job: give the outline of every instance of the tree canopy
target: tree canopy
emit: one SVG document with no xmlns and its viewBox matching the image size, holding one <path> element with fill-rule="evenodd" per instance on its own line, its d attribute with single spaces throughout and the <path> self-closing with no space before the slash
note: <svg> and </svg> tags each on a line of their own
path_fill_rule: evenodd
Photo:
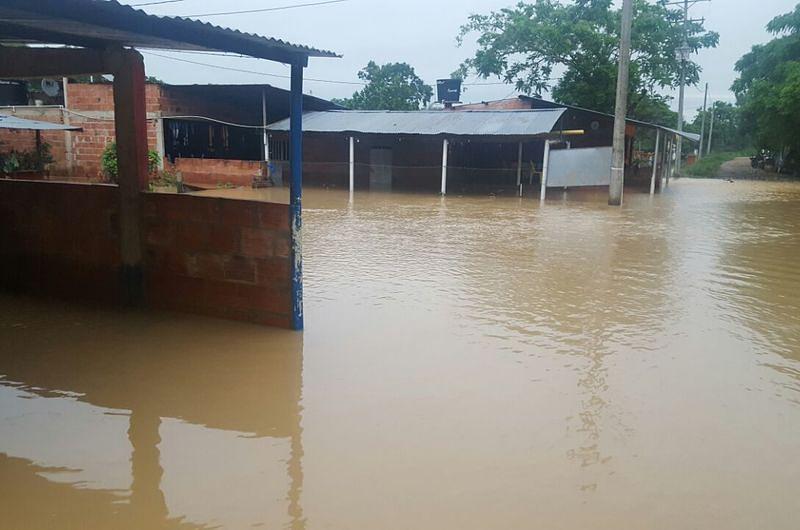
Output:
<svg viewBox="0 0 800 530">
<path fill-rule="evenodd" d="M 355 92 L 351 98 L 332 100 L 336 103 L 350 109 L 375 110 L 418 110 L 430 102 L 433 94 L 432 88 L 424 83 L 416 74 L 414 68 L 406 63 L 390 63 L 380 66 L 371 60 L 366 67 L 360 71 L 358 75 L 366 84 L 362 90 Z"/>
<path fill-rule="evenodd" d="M 800 3 L 793 11 L 774 18 L 766 28 L 777 37 L 767 43 L 755 46 L 737 62 L 735 68 L 739 75 L 732 87 L 742 111 L 742 126 L 752 131 L 756 146 L 778 151 L 788 149 L 797 154 L 800 150 Z"/>
<path fill-rule="evenodd" d="M 721 101 L 713 101 L 705 112 L 705 136 L 702 148 L 706 148 L 713 113 L 713 124 L 712 151 L 735 151 L 743 149 L 749 146 L 751 141 L 741 124 L 741 108 L 730 103 Z M 686 124 L 686 131 L 697 133 L 701 132 L 704 113 L 702 109 L 698 109 L 698 113 L 692 122 Z"/>
<path fill-rule="evenodd" d="M 478 51 L 460 66 L 459 75 L 465 76 L 472 71 L 484 78 L 495 76 L 515 86 L 522 93 L 539 95 L 550 90 L 555 101 L 610 113 L 614 110 L 621 17 L 621 12 L 613 7 L 613 0 L 578 0 L 565 4 L 558 0 L 535 0 L 487 14 L 471 15 L 458 36 L 460 44 L 473 33 L 477 33 Z M 673 125 L 675 114 L 669 110 L 667 98 L 657 94 L 655 90 L 677 86 L 680 82 L 680 61 L 675 55 L 684 42 L 682 11 L 668 8 L 663 0 L 655 4 L 642 0 L 634 0 L 629 105 L 628 112 L 631 117 Z M 693 52 L 718 45 L 718 34 L 704 29 L 702 22 L 692 21 L 687 24 L 687 44 Z M 684 77 L 689 85 L 699 82 L 700 66 L 692 61 L 687 61 Z"/>
</svg>

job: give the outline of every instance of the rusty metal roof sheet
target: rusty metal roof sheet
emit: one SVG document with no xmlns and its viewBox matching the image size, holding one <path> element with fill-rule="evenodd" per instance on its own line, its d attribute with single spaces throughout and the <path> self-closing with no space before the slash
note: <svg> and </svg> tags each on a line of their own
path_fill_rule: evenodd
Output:
<svg viewBox="0 0 800 530">
<path fill-rule="evenodd" d="M 50 130 L 73 131 L 81 131 L 82 129 L 78 127 L 43 121 L 25 119 L 15 116 L 0 114 L 0 128 L 5 129 L 30 130 L 39 130 L 43 131 Z"/>
<path fill-rule="evenodd" d="M 539 109 L 535 110 L 501 111 L 465 111 L 459 112 L 441 111 L 371 111 L 341 110 L 310 112 L 304 115 L 303 128 L 304 132 L 321 133 L 348 132 L 368 134 L 423 135 L 481 136 L 536 136 L 551 133 L 565 109 Z M 289 119 L 271 124 L 268 129 L 286 132 L 289 128 Z"/>
<path fill-rule="evenodd" d="M 156 16 L 112 0 L 1 0 L 0 5 L 0 34 L 4 41 L 36 42 L 102 48 L 113 45 L 172 50 L 216 51 L 231 52 L 282 62 L 293 62 L 311 57 L 338 57 L 336 53 L 223 27 L 192 19 L 179 17 Z"/>
</svg>

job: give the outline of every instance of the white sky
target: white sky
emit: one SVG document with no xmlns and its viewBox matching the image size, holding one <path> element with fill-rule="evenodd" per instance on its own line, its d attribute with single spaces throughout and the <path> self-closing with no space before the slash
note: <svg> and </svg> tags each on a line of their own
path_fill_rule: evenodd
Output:
<svg viewBox="0 0 800 530">
<path fill-rule="evenodd" d="M 370 59 L 379 62 L 408 62 L 428 84 L 434 84 L 437 78 L 447 77 L 475 47 L 470 43 L 459 49 L 454 41 L 459 29 L 470 13 L 484 13 L 514 4 L 516 0 L 405 0 L 401 1 L 349 0 L 342 3 L 272 12 L 210 17 L 201 20 L 224 26 L 334 51 L 343 55 L 343 59 L 311 59 L 305 77 L 346 81 L 358 81 L 356 74 Z M 695 5 L 690 11 L 693 18 L 705 18 L 707 28 L 720 32 L 720 43 L 716 49 L 702 51 L 697 58 L 703 69 L 701 86 L 687 88 L 687 115 L 703 104 L 702 83 L 710 83 L 710 99 L 734 100 L 729 88 L 735 78 L 734 63 L 755 44 L 765 42 L 771 38 L 764 28 L 773 16 L 793 10 L 798 0 L 713 0 Z M 288 89 L 288 80 L 245 73 L 227 71 L 165 59 L 145 53 L 147 72 L 169 83 L 267 83 Z M 311 0 L 183 0 L 178 2 L 144 7 L 150 13 L 162 15 L 183 15 L 273 7 L 304 3 Z M 281 75 L 288 75 L 288 67 L 267 61 L 235 57 L 225 57 L 180 53 L 167 53 L 172 56 L 200 62 Z M 508 97 L 515 93 L 510 86 L 471 86 L 461 98 L 465 101 L 478 101 Z M 357 86 L 306 81 L 306 92 L 325 98 L 350 96 Z M 122 0 L 130 5 L 153 0 Z M 677 109 L 677 96 L 672 105 Z"/>
</svg>

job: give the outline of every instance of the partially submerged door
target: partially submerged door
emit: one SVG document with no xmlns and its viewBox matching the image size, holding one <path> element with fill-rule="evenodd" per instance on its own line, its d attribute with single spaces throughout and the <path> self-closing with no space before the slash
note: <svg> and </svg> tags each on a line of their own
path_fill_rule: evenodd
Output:
<svg viewBox="0 0 800 530">
<path fill-rule="evenodd" d="M 370 190 L 389 191 L 392 189 L 392 148 L 387 148 L 376 147 L 370 149 Z"/>
</svg>

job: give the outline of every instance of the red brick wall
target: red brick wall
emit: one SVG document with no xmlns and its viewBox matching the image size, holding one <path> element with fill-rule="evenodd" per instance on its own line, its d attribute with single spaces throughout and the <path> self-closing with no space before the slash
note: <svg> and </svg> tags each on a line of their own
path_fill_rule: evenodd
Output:
<svg viewBox="0 0 800 530">
<path fill-rule="evenodd" d="M 190 312 L 287 328 L 291 327 L 291 282 L 289 209 L 287 205 L 196 196 L 152 193 L 144 196 L 144 229 L 146 240 L 146 296 L 152 306 L 172 310 Z"/>
<path fill-rule="evenodd" d="M 68 89 L 68 109 L 80 114 L 69 114 L 70 124 L 84 128 L 81 132 L 72 133 L 73 169 L 73 177 L 79 180 L 102 181 L 106 179 L 102 172 L 101 161 L 102 153 L 108 143 L 115 141 L 114 106 L 113 84 L 69 84 Z M 148 113 L 158 112 L 160 103 L 161 91 L 160 85 L 146 85 L 146 104 Z M 152 150 L 156 149 L 156 134 L 157 121 L 148 119 L 148 147 Z M 64 174 L 66 165 L 65 161 L 59 167 L 58 174 Z"/>
<path fill-rule="evenodd" d="M 116 186 L 17 181 L 0 181 L 0 285 L 11 290 L 89 300 L 116 302 L 122 301 L 118 272 L 120 263 L 117 190 Z"/>
<path fill-rule="evenodd" d="M 181 172 L 185 183 L 205 187 L 216 187 L 222 185 L 229 185 L 248 187 L 252 185 L 254 177 L 259 173 L 261 164 L 257 161 L 211 159 L 176 158 L 173 164 L 165 160 L 165 169 L 172 172 Z"/>
<path fill-rule="evenodd" d="M 13 149 L 22 152 L 30 152 L 36 150 L 35 131 L 23 130 L 0 129 L 0 151 L 7 152 Z M 62 123 L 62 114 L 60 109 L 54 108 L 22 108 L 18 109 L 6 109 L 2 112 L 22 118 L 55 123 Z M 42 142 L 50 143 L 52 156 L 56 161 L 52 170 L 60 166 L 63 167 L 65 159 L 65 133 L 60 131 L 41 131 Z"/>
<path fill-rule="evenodd" d="M 531 108 L 531 104 L 519 98 L 514 98 L 512 99 L 508 99 L 468 104 L 454 106 L 452 110 L 458 111 L 467 110 L 522 110 Z"/>
<path fill-rule="evenodd" d="M 197 313 L 282 327 L 291 328 L 291 280 L 289 210 L 287 205 L 185 195 L 143 193 L 143 228 L 146 252 L 144 266 L 146 300 L 150 306 L 172 310 Z M 61 297 L 116 303 L 124 301 L 119 272 L 121 266 L 118 204 L 118 187 L 109 185 L 0 180 L 0 287 L 8 290 Z"/>
</svg>

